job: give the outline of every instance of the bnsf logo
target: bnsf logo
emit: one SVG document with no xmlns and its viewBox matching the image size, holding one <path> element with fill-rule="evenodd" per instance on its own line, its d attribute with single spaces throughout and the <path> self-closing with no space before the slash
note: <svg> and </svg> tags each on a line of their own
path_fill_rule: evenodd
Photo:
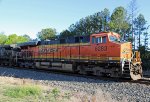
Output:
<svg viewBox="0 0 150 102">
<path fill-rule="evenodd" d="M 40 50 L 39 48 L 39 53 L 51 53 L 58 52 L 59 48 L 41 48 Z"/>
<path fill-rule="evenodd" d="M 107 46 L 96 46 L 95 49 L 95 51 L 107 51 Z"/>
</svg>

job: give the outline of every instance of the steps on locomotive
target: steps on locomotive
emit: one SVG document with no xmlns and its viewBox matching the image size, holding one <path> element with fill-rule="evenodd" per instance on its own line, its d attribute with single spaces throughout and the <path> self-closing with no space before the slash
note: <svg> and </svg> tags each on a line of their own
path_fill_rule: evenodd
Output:
<svg viewBox="0 0 150 102">
<path fill-rule="evenodd" d="M 130 71 L 130 63 L 129 62 L 125 62 L 122 72 L 123 71 L 122 73 L 125 75 L 129 75 Z"/>
</svg>

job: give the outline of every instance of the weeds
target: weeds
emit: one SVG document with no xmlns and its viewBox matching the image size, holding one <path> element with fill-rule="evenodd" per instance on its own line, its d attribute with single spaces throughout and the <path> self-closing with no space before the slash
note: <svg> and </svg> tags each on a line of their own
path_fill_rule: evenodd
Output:
<svg viewBox="0 0 150 102">
<path fill-rule="evenodd" d="M 56 88 L 54 88 L 51 93 L 54 98 L 57 99 L 59 97 L 60 93 L 60 91 Z"/>
<path fill-rule="evenodd" d="M 71 94 L 69 93 L 64 93 L 63 99 L 64 98 L 69 100 L 71 96 Z"/>
<path fill-rule="evenodd" d="M 97 90 L 97 92 L 93 95 L 87 94 L 83 92 L 73 92 L 64 90 L 60 90 L 60 89 L 45 85 L 38 83 L 37 82 L 37 81 L 22 79 L 15 78 L 11 77 L 0 77 L 0 97 L 0 102 L 116 102 L 116 100 L 112 99 L 108 92 L 104 94 L 102 90 Z M 125 100 L 124 98 L 122 102 L 126 101 Z M 37 86 L 38 84 L 40 86 Z M 35 85 L 36 83 L 37 85 Z"/>
<path fill-rule="evenodd" d="M 12 87 L 6 88 L 5 93 L 4 91 L 4 95 L 9 97 L 16 98 L 21 98 L 27 96 L 33 96 L 40 95 L 41 94 L 41 90 L 40 87 L 36 86 L 20 86 L 16 87 Z"/>
</svg>

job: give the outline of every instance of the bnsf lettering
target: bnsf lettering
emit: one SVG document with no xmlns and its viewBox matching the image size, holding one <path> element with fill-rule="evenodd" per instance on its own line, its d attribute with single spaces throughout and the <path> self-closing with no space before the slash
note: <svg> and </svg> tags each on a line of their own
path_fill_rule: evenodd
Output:
<svg viewBox="0 0 150 102">
<path fill-rule="evenodd" d="M 95 49 L 95 51 L 107 51 L 107 46 L 96 46 Z"/>
<path fill-rule="evenodd" d="M 58 49 L 56 48 L 48 48 L 46 49 L 39 49 L 39 53 L 49 53 L 58 52 Z"/>
</svg>

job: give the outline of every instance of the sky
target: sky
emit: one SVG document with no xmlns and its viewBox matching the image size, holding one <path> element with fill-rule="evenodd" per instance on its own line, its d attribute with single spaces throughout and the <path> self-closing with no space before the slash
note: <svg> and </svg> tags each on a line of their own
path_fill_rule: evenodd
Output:
<svg viewBox="0 0 150 102">
<path fill-rule="evenodd" d="M 36 38 L 36 34 L 42 30 L 40 29 L 49 28 L 55 28 L 57 31 L 59 33 L 64 30 L 68 28 L 71 24 L 75 23 L 81 19 L 82 18 L 95 13 L 101 11 L 105 8 L 107 8 L 110 10 L 111 14 L 115 8 L 119 6 L 123 6 L 123 7 L 127 8 L 128 4 L 129 4 L 130 0 L 0 0 L 0 32 L 4 32 L 7 35 L 14 34 L 21 35 L 26 34 L 30 36 L 32 38 Z M 137 0 L 138 7 L 139 9 L 139 13 L 141 13 L 144 15 L 148 25 L 150 24 L 150 11 L 149 13 L 150 8 L 149 3 L 150 5 L 150 0 Z"/>
</svg>

